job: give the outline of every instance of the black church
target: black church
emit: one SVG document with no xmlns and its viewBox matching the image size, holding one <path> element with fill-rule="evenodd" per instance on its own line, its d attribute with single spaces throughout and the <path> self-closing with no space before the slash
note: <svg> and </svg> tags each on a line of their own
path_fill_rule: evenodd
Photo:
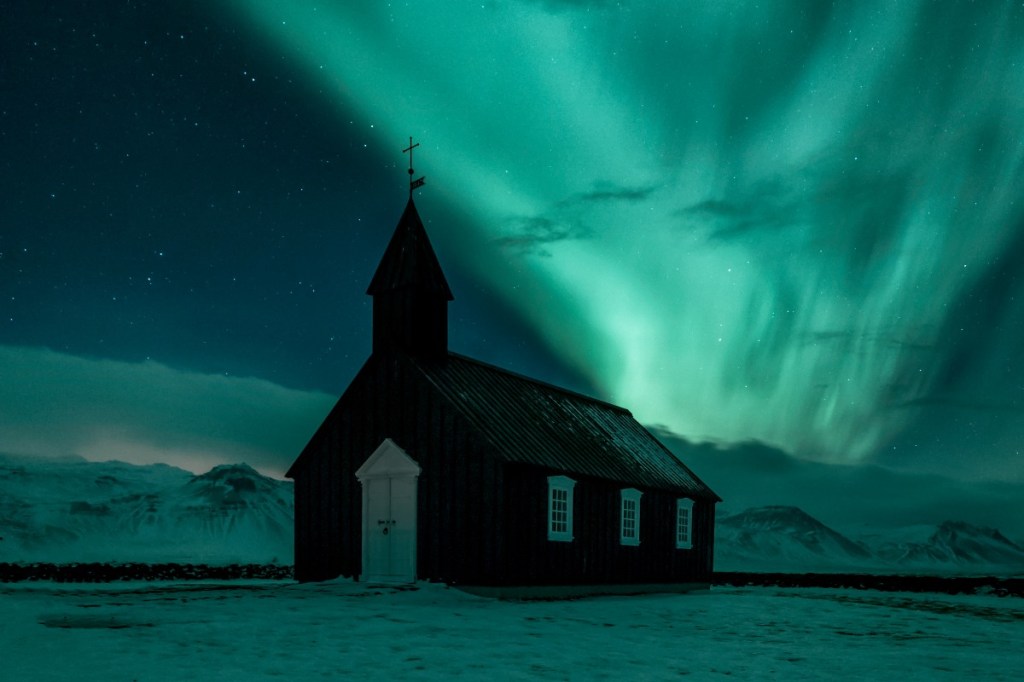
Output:
<svg viewBox="0 0 1024 682">
<path fill-rule="evenodd" d="M 629 410 L 453 353 L 447 349 L 447 305 L 454 299 L 411 196 L 366 293 L 373 297 L 372 353 L 287 473 L 295 482 L 295 576 L 302 582 L 346 576 L 369 582 L 439 581 L 495 594 L 554 594 L 707 587 L 712 573 L 715 505 L 721 499 L 630 415 Z"/>
</svg>

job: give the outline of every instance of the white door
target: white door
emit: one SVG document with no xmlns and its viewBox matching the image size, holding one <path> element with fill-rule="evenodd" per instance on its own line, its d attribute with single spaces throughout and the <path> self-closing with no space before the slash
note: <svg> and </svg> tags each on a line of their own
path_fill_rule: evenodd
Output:
<svg viewBox="0 0 1024 682">
<path fill-rule="evenodd" d="M 416 569 L 415 560 L 416 530 L 415 526 L 416 496 L 417 479 L 410 477 L 390 479 L 391 527 L 388 535 L 390 539 L 389 574 L 403 582 L 412 582 L 415 578 Z"/>
<path fill-rule="evenodd" d="M 363 573 L 368 579 L 383 580 L 391 571 L 391 547 L 390 524 L 391 520 L 390 497 L 390 478 L 375 478 L 366 480 L 363 485 L 364 505 L 366 516 L 364 527 Z"/>
<path fill-rule="evenodd" d="M 410 583 L 416 580 L 416 503 L 419 466 L 391 441 L 387 439 L 356 473 L 362 485 L 363 505 L 363 533 L 362 580 L 375 582 Z"/>
</svg>

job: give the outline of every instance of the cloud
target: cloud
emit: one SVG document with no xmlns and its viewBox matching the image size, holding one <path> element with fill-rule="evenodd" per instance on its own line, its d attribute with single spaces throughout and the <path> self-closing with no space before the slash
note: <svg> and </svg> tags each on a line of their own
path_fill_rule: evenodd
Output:
<svg viewBox="0 0 1024 682">
<path fill-rule="evenodd" d="M 590 191 L 574 194 L 556 203 L 551 211 L 544 215 L 514 218 L 510 221 L 511 229 L 509 234 L 493 240 L 499 247 L 542 256 L 551 256 L 550 252 L 543 248 L 545 245 L 563 241 L 587 239 L 594 237 L 594 232 L 585 216 L 587 211 L 596 205 L 612 202 L 643 202 L 656 190 L 656 186 L 620 186 L 613 183 L 594 183 L 594 188 Z"/>
<path fill-rule="evenodd" d="M 198 471 L 218 463 L 244 461 L 269 473 L 282 473 L 301 450 L 337 398 L 322 393 L 292 390 L 261 379 L 213 375 L 174 369 L 153 361 L 135 363 L 73 356 L 42 348 L 0 346 L 0 404 L 4 418 L 0 424 L 0 451 L 45 456 L 77 454 L 96 460 L 116 458 L 137 463 L 165 462 Z"/>
<path fill-rule="evenodd" d="M 495 239 L 494 243 L 503 248 L 536 255 L 550 256 L 550 252 L 543 248 L 546 245 L 569 240 L 589 238 L 593 233 L 585 226 L 574 222 L 541 216 L 518 218 L 512 221 L 513 227 L 512 234 Z"/>
<path fill-rule="evenodd" d="M 778 196 L 779 188 L 760 186 L 750 199 L 706 199 L 685 207 L 676 211 L 675 215 L 682 218 L 687 226 L 698 226 L 707 228 L 709 240 L 726 241 L 748 236 L 752 232 L 761 230 L 774 231 L 796 222 L 797 208 L 792 202 L 785 202 Z"/>
<path fill-rule="evenodd" d="M 657 188 L 653 186 L 641 187 L 622 187 L 607 183 L 601 183 L 591 191 L 575 195 L 564 203 L 583 203 L 613 201 L 619 201 L 636 202 L 646 200 Z"/>
</svg>

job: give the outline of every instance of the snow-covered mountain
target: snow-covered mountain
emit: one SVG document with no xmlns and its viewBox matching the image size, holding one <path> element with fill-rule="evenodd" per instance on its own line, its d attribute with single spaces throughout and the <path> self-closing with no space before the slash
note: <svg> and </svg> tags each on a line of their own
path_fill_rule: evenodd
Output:
<svg viewBox="0 0 1024 682">
<path fill-rule="evenodd" d="M 830 528 L 797 507 L 785 506 L 771 506 L 751 509 L 716 521 L 716 569 L 728 571 L 785 572 L 874 572 L 943 574 L 962 573 L 1013 575 L 1024 574 L 1024 549 L 994 529 L 977 527 L 963 522 L 946 521 L 938 526 L 921 526 L 889 529 L 852 539 Z"/>
<path fill-rule="evenodd" d="M 906 566 L 927 566 L 939 564 L 955 567 L 1016 566 L 1024 571 L 1024 548 L 1008 539 L 996 529 L 979 527 L 961 522 L 947 521 L 936 527 L 907 529 L 901 536 L 892 535 L 878 543 L 877 555 L 893 563 Z"/>
<path fill-rule="evenodd" d="M 747 571 L 796 571 L 805 572 L 836 569 L 853 570 L 871 563 L 873 557 L 869 549 L 833 530 L 797 507 L 787 506 L 770 506 L 749 509 L 740 513 L 716 520 L 716 567 L 720 570 Z"/>
<path fill-rule="evenodd" d="M 266 477 L 244 464 L 219 466 L 200 476 L 166 465 L 137 466 L 120 462 L 90 462 L 80 458 L 54 460 L 0 455 L 0 561 L 126 561 L 211 563 L 292 563 L 293 511 L 292 484 Z"/>
</svg>

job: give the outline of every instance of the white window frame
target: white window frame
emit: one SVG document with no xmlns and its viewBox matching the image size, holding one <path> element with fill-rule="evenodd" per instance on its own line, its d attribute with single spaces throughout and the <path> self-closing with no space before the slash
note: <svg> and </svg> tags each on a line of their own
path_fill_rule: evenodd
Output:
<svg viewBox="0 0 1024 682">
<path fill-rule="evenodd" d="M 694 500 L 686 498 L 678 498 L 676 508 L 676 522 L 675 535 L 676 541 L 675 545 L 677 549 L 691 549 L 693 546 L 693 512 Z M 683 513 L 685 510 L 685 522 L 683 522 Z"/>
<path fill-rule="evenodd" d="M 576 481 L 565 476 L 548 476 L 547 540 L 551 541 L 566 542 L 573 542 L 573 523 L 574 489 Z M 562 501 L 565 505 L 565 510 L 559 508 Z M 566 514 L 564 520 L 560 518 L 562 513 Z M 564 525 L 564 529 L 559 527 Z"/>
<path fill-rule="evenodd" d="M 620 510 L 620 544 L 627 546 L 638 546 L 640 542 L 641 516 L 641 502 L 642 492 L 633 488 L 621 489 Z M 627 511 L 633 511 L 631 518 Z"/>
</svg>

